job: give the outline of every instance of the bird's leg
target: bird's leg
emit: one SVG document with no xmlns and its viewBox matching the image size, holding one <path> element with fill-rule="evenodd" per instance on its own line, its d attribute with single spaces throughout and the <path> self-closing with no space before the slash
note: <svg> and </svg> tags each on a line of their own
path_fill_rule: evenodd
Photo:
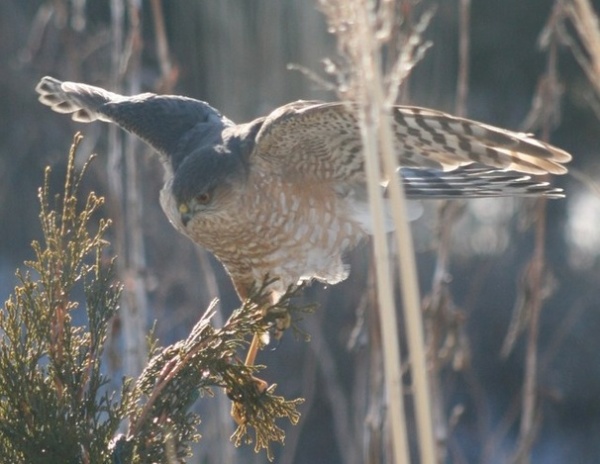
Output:
<svg viewBox="0 0 600 464">
<path fill-rule="evenodd" d="M 244 363 L 247 366 L 254 366 L 259 349 L 262 345 L 260 333 L 255 333 L 250 344 Z M 236 423 L 240 425 L 246 422 L 243 404 L 232 397 L 233 405 L 232 403 L 231 415 Z M 252 376 L 252 380 L 254 383 L 257 392 L 262 393 L 268 388 L 268 383 L 265 381 L 254 376 Z M 238 289 L 238 294 L 240 294 L 240 298 L 244 301 L 246 292 L 240 292 Z M 274 301 L 274 295 L 270 295 L 270 300 Z M 261 310 L 266 313 L 266 307 Z"/>
<path fill-rule="evenodd" d="M 259 348 L 264 344 L 261 340 L 261 334 L 256 332 L 253 336 L 251 343 L 249 347 L 245 361 L 245 365 L 249 366 L 253 366 L 255 363 Z M 277 299 L 277 295 L 272 292 L 269 296 L 270 305 L 273 305 Z M 266 316 L 268 305 L 264 305 L 261 309 L 263 317 Z M 259 381 L 265 383 L 266 387 L 266 383 L 262 381 Z"/>
<path fill-rule="evenodd" d="M 270 330 L 270 336 L 279 341 L 283 334 L 291 325 L 291 317 L 287 309 L 268 315 L 274 318 L 273 327 Z M 262 346 L 268 345 L 269 333 L 265 333 L 263 334 L 255 334 L 250 345 L 245 362 L 246 365 L 250 366 L 254 365 L 258 350 Z M 270 303 L 273 307 L 277 301 L 277 296 L 273 294 L 270 297 Z M 263 308 L 263 316 L 267 316 L 267 308 Z M 266 341 L 260 339 L 264 336 L 266 336 Z"/>
<path fill-rule="evenodd" d="M 247 366 L 253 366 L 255 362 L 258 352 L 258 350 L 261 344 L 260 335 L 256 333 L 254 334 L 250 345 L 247 354 L 244 364 Z"/>
</svg>

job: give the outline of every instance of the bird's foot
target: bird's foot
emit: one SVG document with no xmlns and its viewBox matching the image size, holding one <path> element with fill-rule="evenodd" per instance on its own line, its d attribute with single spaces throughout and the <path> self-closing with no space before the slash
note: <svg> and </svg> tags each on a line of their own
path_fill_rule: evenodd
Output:
<svg viewBox="0 0 600 464">
<path fill-rule="evenodd" d="M 267 390 L 270 385 L 265 381 L 256 377 L 252 376 L 251 383 L 235 391 L 231 390 L 227 390 L 227 395 L 232 401 L 231 415 L 237 425 L 243 425 L 247 423 L 249 419 L 248 409 L 248 405 L 252 404 L 252 399 L 261 397 Z"/>
<path fill-rule="evenodd" d="M 276 341 L 280 340 L 284 332 L 292 325 L 292 317 L 289 310 L 287 306 L 273 306 L 267 309 L 265 317 L 271 324 L 269 331 L 266 335 L 268 337 L 262 340 L 264 346 L 269 344 L 270 337 Z"/>
</svg>

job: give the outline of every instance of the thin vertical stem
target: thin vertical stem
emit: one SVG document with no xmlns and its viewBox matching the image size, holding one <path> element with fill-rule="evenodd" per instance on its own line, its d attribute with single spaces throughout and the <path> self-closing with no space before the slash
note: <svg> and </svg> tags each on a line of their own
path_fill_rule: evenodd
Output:
<svg viewBox="0 0 600 464">
<path fill-rule="evenodd" d="M 124 257 L 119 271 L 125 283 L 122 306 L 120 312 L 123 329 L 124 353 L 124 370 L 127 375 L 136 376 L 141 372 L 146 360 L 147 295 L 144 276 L 145 262 L 145 248 L 143 235 L 140 187 L 137 175 L 136 151 L 139 143 L 132 135 L 127 135 L 123 144 L 116 132 L 116 128 L 110 128 L 108 172 L 109 186 L 118 203 L 116 216 L 120 225 L 117 229 L 117 247 L 120 255 Z M 128 9 L 129 29 L 126 42 L 124 38 L 125 14 L 122 1 L 114 0 L 111 3 L 113 49 L 111 87 L 117 90 L 126 70 L 130 75 L 128 93 L 139 93 L 139 64 L 141 49 L 141 40 L 139 13 L 140 4 L 134 0 L 127 2 Z"/>
<path fill-rule="evenodd" d="M 394 176 L 395 170 L 394 155 L 391 129 L 389 123 L 381 126 L 382 152 L 386 171 L 390 180 L 389 187 L 392 217 L 395 225 L 395 236 L 399 252 L 398 257 L 401 280 L 403 307 L 406 323 L 406 334 L 408 341 L 411 362 L 410 364 L 413 381 L 413 391 L 420 449 L 421 463 L 426 464 L 433 464 L 437 462 L 436 453 L 436 443 L 433 431 L 431 396 L 427 367 L 426 347 L 425 342 L 413 242 L 408 220 L 407 208 L 400 176 Z M 384 328 L 388 324 L 382 322 Z M 385 343 L 385 328 L 383 334 Z"/>
<path fill-rule="evenodd" d="M 374 225 L 374 242 L 378 292 L 380 300 L 384 361 L 385 381 L 389 397 L 392 444 L 394 450 L 395 462 L 409 463 L 404 410 L 398 334 L 385 224 L 384 206 L 379 185 L 380 162 L 379 153 L 383 162 L 385 177 L 389 179 L 390 209 L 395 226 L 395 236 L 399 251 L 398 258 L 401 277 L 403 305 L 407 327 L 406 332 L 409 345 L 421 463 L 432 464 L 437 461 L 432 419 L 432 413 L 420 300 L 412 239 L 406 213 L 407 209 L 403 194 L 401 179 L 396 174 L 396 165 L 390 115 L 391 107 L 386 102 L 378 48 L 375 40 L 376 34 L 368 13 L 374 8 L 370 5 L 360 17 L 358 27 L 364 87 L 364 96 L 361 129 L 365 150 L 369 195 Z"/>
<path fill-rule="evenodd" d="M 390 259 L 385 222 L 384 204 L 380 187 L 380 168 L 379 146 L 380 126 L 389 123 L 384 116 L 384 98 L 379 59 L 379 50 L 375 40 L 375 32 L 370 17 L 372 12 L 370 2 L 359 2 L 355 5 L 365 10 L 357 15 L 358 42 L 360 46 L 358 53 L 360 69 L 356 71 L 362 74 L 363 78 L 362 106 L 359 117 L 365 157 L 365 169 L 368 181 L 367 185 L 373 225 L 374 258 L 375 262 L 382 334 L 385 382 L 389 403 L 388 415 L 391 426 L 390 434 L 395 463 L 410 463 L 405 418 L 400 353 Z"/>
<path fill-rule="evenodd" d="M 470 47 L 470 6 L 471 0 L 459 0 L 459 45 L 458 49 L 459 55 L 459 64 L 457 84 L 456 95 L 456 114 L 463 117 L 466 113 L 467 94 L 468 95 L 470 60 L 469 61 Z"/>
<path fill-rule="evenodd" d="M 530 314 L 526 350 L 524 380 L 522 399 L 522 408 L 519 435 L 519 445 L 513 462 L 521 464 L 526 464 L 530 462 L 530 452 L 535 438 L 539 413 L 538 386 L 538 351 L 539 327 L 543 300 L 542 291 L 545 262 L 546 212 L 546 199 L 539 198 L 536 210 L 535 233 L 535 250 L 530 262 L 532 271 L 528 273 L 529 283 L 528 287 L 532 289 L 530 301 Z M 546 78 L 549 85 L 545 87 L 551 91 L 548 95 L 540 95 L 543 105 L 540 109 L 542 113 L 542 122 L 543 139 L 548 140 L 552 122 L 555 117 L 556 101 L 557 96 L 554 91 L 557 87 L 557 49 L 556 32 L 551 29 L 549 37 Z M 556 2 L 550 21 L 554 27 L 556 17 L 560 14 L 561 4 Z"/>
<path fill-rule="evenodd" d="M 152 0 L 151 3 L 152 15 L 154 22 L 154 26 L 156 38 L 157 57 L 160 66 L 162 79 L 161 80 L 160 90 L 169 92 L 173 85 L 172 67 L 169 52 L 169 48 L 161 0 Z"/>
<path fill-rule="evenodd" d="M 438 459 L 443 463 L 448 453 L 449 428 L 443 392 L 441 375 L 445 363 L 438 354 L 438 349 L 448 329 L 443 314 L 448 304 L 448 293 L 447 289 L 450 273 L 450 250 L 453 227 L 462 208 L 464 202 L 443 200 L 440 206 L 438 218 L 439 230 L 436 254 L 436 263 L 432 281 L 432 287 L 429 302 L 430 314 L 428 318 L 426 327 L 427 341 L 431 350 L 430 363 L 431 397 L 433 412 L 433 421 L 435 429 L 438 447 Z M 470 54 L 470 0 L 459 0 L 458 7 L 459 24 L 458 33 L 458 69 L 455 110 L 458 116 L 465 116 L 466 112 L 469 81 Z"/>
<path fill-rule="evenodd" d="M 373 67 L 375 73 L 369 98 L 373 101 L 379 112 L 377 134 L 380 141 L 380 151 L 384 168 L 384 178 L 389 179 L 388 189 L 391 206 L 389 208 L 394 225 L 394 235 L 397 244 L 403 306 L 406 325 L 405 333 L 408 341 L 418 435 L 420 454 L 420 462 L 424 464 L 433 464 L 437 462 L 436 443 L 433 431 L 431 393 L 427 369 L 427 360 L 419 289 L 412 237 L 408 220 L 407 208 L 401 176 L 397 175 L 397 164 L 394 146 L 394 137 L 391 125 L 391 106 L 386 101 L 379 63 L 375 63 Z M 386 375 L 386 385 L 395 381 L 395 377 L 387 378 L 389 373 L 396 375 L 395 371 L 399 369 L 399 363 L 392 369 L 390 362 L 399 362 L 399 348 L 394 306 L 382 308 L 383 314 L 381 319 L 384 348 L 384 363 Z M 387 352 L 394 347 L 398 361 Z M 376 195 L 382 196 L 379 190 Z M 378 183 L 373 188 L 380 187 Z M 387 311 L 393 313 L 388 316 Z M 370 178 L 369 187 L 372 187 Z"/>
</svg>

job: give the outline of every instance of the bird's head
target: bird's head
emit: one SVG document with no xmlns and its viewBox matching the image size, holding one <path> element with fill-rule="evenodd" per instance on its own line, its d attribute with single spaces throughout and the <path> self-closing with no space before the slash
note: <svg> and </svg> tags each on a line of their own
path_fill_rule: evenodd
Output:
<svg viewBox="0 0 600 464">
<path fill-rule="evenodd" d="M 181 164 L 174 175 L 172 186 L 172 192 L 181 221 L 184 227 L 195 217 L 199 215 L 208 216 L 227 210 L 229 205 L 236 200 L 236 192 L 244 181 L 245 167 L 240 157 L 227 151 L 219 151 L 219 147 L 201 149 L 189 155 Z"/>
</svg>

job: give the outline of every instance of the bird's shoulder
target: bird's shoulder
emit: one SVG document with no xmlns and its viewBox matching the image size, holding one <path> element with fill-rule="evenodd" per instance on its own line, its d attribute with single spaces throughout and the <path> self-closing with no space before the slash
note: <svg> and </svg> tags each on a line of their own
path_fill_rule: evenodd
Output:
<svg viewBox="0 0 600 464">
<path fill-rule="evenodd" d="M 351 108 L 345 102 L 327 102 L 316 100 L 298 100 L 277 108 L 265 117 L 260 129 L 256 135 L 256 146 L 254 156 L 270 158 L 272 162 L 278 158 L 286 158 L 292 150 L 295 150 L 307 145 L 314 145 L 328 142 L 331 138 L 343 134 L 349 134 L 358 135 L 355 117 Z"/>
<path fill-rule="evenodd" d="M 280 107 L 246 127 L 240 125 L 235 132 L 251 135 L 252 142 L 248 147 L 246 160 L 250 173 L 255 173 L 261 176 L 277 176 L 286 181 L 303 183 L 335 178 L 346 158 L 342 146 L 347 141 L 353 146 L 360 143 L 360 133 L 352 108 L 342 102 L 326 102 L 315 100 L 299 100 Z"/>
<path fill-rule="evenodd" d="M 271 113 L 264 118 L 264 122 L 259 133 L 257 135 L 257 141 L 266 144 L 273 141 L 272 137 L 280 137 L 288 135 L 304 136 L 308 130 L 314 134 L 315 128 L 327 129 L 329 123 L 334 114 L 349 113 L 343 102 L 326 102 L 318 100 L 298 100 L 274 109 Z"/>
</svg>

